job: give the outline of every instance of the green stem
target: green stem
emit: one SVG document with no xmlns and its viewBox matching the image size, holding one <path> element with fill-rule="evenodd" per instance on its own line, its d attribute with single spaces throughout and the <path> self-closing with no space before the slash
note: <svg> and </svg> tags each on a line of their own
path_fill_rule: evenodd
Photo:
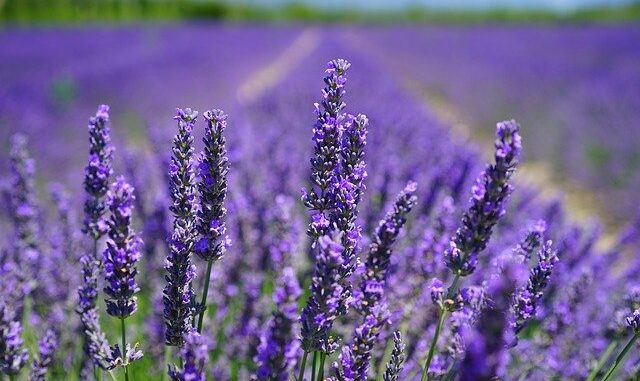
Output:
<svg viewBox="0 0 640 381">
<path fill-rule="evenodd" d="M 202 331 L 203 322 L 206 309 L 206 305 L 209 287 L 211 272 L 213 260 L 209 260 L 207 263 L 207 269 L 205 274 L 203 294 L 200 306 L 202 310 L 199 315 L 197 329 L 198 333 L 201 333 Z"/>
<path fill-rule="evenodd" d="M 598 360 L 596 364 L 589 374 L 585 381 L 594 381 L 596 377 L 600 372 L 602 367 L 606 364 L 610 357 L 613 352 L 618 345 L 620 341 L 616 339 L 611 342 L 605 350 L 604 352 Z"/>
<path fill-rule="evenodd" d="M 446 318 L 447 312 L 442 306 L 440 309 L 440 314 L 439 318 L 430 347 L 427 358 L 425 362 L 425 366 L 422 372 L 421 381 L 428 381 L 428 370 L 430 366 L 432 360 L 435 353 L 435 350 L 443 324 Z M 447 292 L 447 298 L 453 298 L 457 292 L 460 284 L 461 278 L 460 274 L 456 274 L 453 279 L 451 284 Z"/>
<path fill-rule="evenodd" d="M 326 353 L 322 352 L 321 351 L 320 358 L 319 374 L 317 378 L 318 381 L 322 381 L 324 378 L 324 366 L 327 355 Z"/>
<path fill-rule="evenodd" d="M 169 363 L 170 365 L 172 355 L 171 351 L 171 347 L 167 345 L 165 345 L 164 352 L 164 368 L 162 372 L 161 381 L 165 381 L 166 379 Z"/>
<path fill-rule="evenodd" d="M 112 381 L 117 381 L 115 377 L 115 376 L 112 371 L 108 371 L 108 373 Z"/>
<path fill-rule="evenodd" d="M 629 351 L 637 339 L 640 332 L 633 335 L 622 350 L 618 355 L 615 360 L 613 364 L 612 364 L 602 380 L 603 381 L 607 381 L 614 373 L 618 367 L 620 365 L 623 363 Z"/>
<path fill-rule="evenodd" d="M 425 364 L 422 372 L 421 381 L 428 381 L 428 370 L 434 355 L 436 346 L 443 324 L 445 320 L 447 311 L 443 308 L 440 309 L 440 314 L 432 340 Z"/>
<path fill-rule="evenodd" d="M 121 318 L 121 324 L 122 344 L 122 348 L 121 352 L 123 357 L 124 372 L 125 376 L 125 381 L 129 381 L 128 366 L 128 361 L 126 351 L 126 332 L 125 317 Z"/>
<path fill-rule="evenodd" d="M 9 374 L 9 380 L 11 381 L 15 381 L 15 375 L 11 374 Z"/>
<path fill-rule="evenodd" d="M 303 381 L 304 373 L 306 365 L 307 359 L 309 353 L 306 351 L 304 351 L 303 354 L 300 364 L 300 368 L 299 373 L 297 380 L 299 381 Z"/>
<path fill-rule="evenodd" d="M 319 351 L 314 351 L 314 353 L 312 363 L 312 368 L 311 381 L 316 381 L 317 365 Z"/>
</svg>

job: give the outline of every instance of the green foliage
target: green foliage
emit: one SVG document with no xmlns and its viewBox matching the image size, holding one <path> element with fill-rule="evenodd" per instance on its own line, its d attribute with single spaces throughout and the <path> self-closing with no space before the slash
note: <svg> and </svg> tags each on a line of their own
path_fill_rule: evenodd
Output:
<svg viewBox="0 0 640 381">
<path fill-rule="evenodd" d="M 258 6 L 222 0 L 60 0 L 0 0 L 0 22 L 9 23 L 76 23 L 99 22 L 127 22 L 143 20 L 159 21 L 164 20 L 197 20 L 201 19 L 239 21 L 282 22 L 302 21 L 307 22 L 343 23 L 352 22 L 377 23 L 475 23 L 498 22 L 504 23 L 519 22 L 626 22 L 640 19 L 640 1 L 618 6 L 606 6 L 585 8 L 571 12 L 561 13 L 548 10 L 531 9 L 492 8 L 487 10 L 441 9 L 433 9 L 422 7 L 412 7 L 394 10 L 360 10 L 353 8 L 332 9 L 319 7 L 301 3 L 294 0 L 277 6 Z"/>
</svg>

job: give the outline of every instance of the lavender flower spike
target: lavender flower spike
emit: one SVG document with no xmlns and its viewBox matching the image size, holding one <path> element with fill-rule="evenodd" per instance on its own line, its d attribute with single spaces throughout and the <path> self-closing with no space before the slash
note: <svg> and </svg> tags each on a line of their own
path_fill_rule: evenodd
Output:
<svg viewBox="0 0 640 381">
<path fill-rule="evenodd" d="M 366 315 L 369 309 L 379 303 L 382 299 L 386 280 L 386 276 L 389 265 L 392 252 L 392 247 L 406 221 L 407 216 L 415 205 L 417 198 L 415 195 L 417 188 L 417 184 L 411 180 L 406 186 L 403 191 L 399 193 L 393 206 L 393 210 L 389 211 L 376 230 L 376 233 L 370 246 L 369 253 L 366 260 L 364 273 L 360 291 L 356 296 L 357 301 L 361 310 Z"/>
<path fill-rule="evenodd" d="M 199 163 L 200 180 L 198 186 L 200 198 L 200 208 L 197 214 L 197 227 L 200 237 L 194 248 L 197 255 L 207 262 L 207 269 L 204 275 L 204 282 L 202 299 L 195 312 L 199 315 L 197 329 L 201 333 L 206 308 L 212 264 L 222 258 L 227 248 L 230 244 L 230 240 L 226 235 L 226 228 L 225 223 L 226 211 L 224 204 L 227 191 L 227 175 L 229 166 L 223 133 L 226 128 L 227 115 L 221 110 L 205 111 L 204 116 L 207 121 L 204 139 L 204 151 Z"/>
<path fill-rule="evenodd" d="M 16 230 L 18 241 L 18 260 L 25 259 L 30 266 L 35 263 L 39 255 L 38 243 L 39 235 L 37 220 L 37 212 L 35 202 L 35 161 L 31 158 L 27 148 L 27 141 L 25 136 L 18 134 L 12 136 L 10 158 L 12 177 L 11 192 L 12 216 Z"/>
<path fill-rule="evenodd" d="M 82 267 L 82 273 L 83 281 L 78 290 L 79 300 L 79 305 L 77 309 L 82 323 L 86 341 L 85 348 L 86 354 L 95 365 L 105 370 L 110 370 L 115 368 L 120 360 L 114 353 L 113 349 L 109 344 L 104 333 L 101 329 L 99 321 L 98 309 L 96 305 L 97 295 L 99 263 L 92 255 L 84 255 L 80 260 Z"/>
<path fill-rule="evenodd" d="M 208 356 L 208 346 L 206 345 L 202 336 L 194 330 L 186 334 L 183 340 L 184 345 L 180 352 L 183 365 L 180 369 L 174 365 L 169 365 L 168 374 L 173 381 L 205 381 L 205 374 L 204 370 Z"/>
<path fill-rule="evenodd" d="M 103 259 L 106 282 L 104 290 L 106 295 L 107 313 L 112 316 L 123 319 L 132 315 L 137 308 L 136 294 L 140 291 L 135 278 L 137 274 L 136 264 L 141 258 L 140 248 L 142 244 L 141 240 L 131 228 L 131 218 L 133 214 L 134 188 L 130 185 L 120 176 L 113 184 L 107 196 L 107 203 L 111 216 L 109 223 L 109 238 L 106 249 L 103 254 Z"/>
<path fill-rule="evenodd" d="M 88 127 L 90 148 L 89 153 L 89 160 L 85 170 L 84 188 L 88 196 L 85 202 L 84 210 L 85 214 L 84 231 L 96 241 L 106 233 L 108 228 L 104 215 L 106 211 L 105 198 L 108 191 L 109 179 L 112 173 L 112 163 L 113 147 L 110 146 L 110 131 L 108 126 L 109 116 L 109 106 L 105 105 L 100 105 L 95 116 L 90 118 Z"/>
<path fill-rule="evenodd" d="M 29 356 L 28 351 L 23 348 L 22 330 L 22 326 L 20 322 L 16 320 L 15 313 L 5 304 L 4 300 L 0 300 L 0 374 L 17 375 L 27 362 Z"/>
<path fill-rule="evenodd" d="M 403 368 L 405 359 L 405 353 L 404 355 L 405 345 L 399 331 L 395 331 L 393 335 L 394 345 L 392 352 L 391 357 L 387 365 L 383 378 L 384 381 L 397 381 Z"/>
<path fill-rule="evenodd" d="M 39 355 L 32 363 L 29 378 L 30 381 L 45 381 L 47 372 L 53 360 L 54 354 L 58 347 L 58 341 L 56 333 L 51 330 L 47 330 L 44 335 L 38 343 Z"/>
<path fill-rule="evenodd" d="M 312 221 L 309 226 L 308 233 L 314 240 L 328 232 L 329 226 L 327 211 L 333 208 L 334 198 L 333 186 L 337 179 L 336 172 L 342 150 L 341 136 L 343 127 L 342 122 L 345 116 L 341 112 L 345 105 L 343 98 L 345 92 L 344 87 L 346 83 L 346 72 L 350 65 L 347 61 L 339 59 L 328 62 L 324 81 L 326 85 L 322 92 L 323 98 L 321 104 L 315 104 L 315 112 L 317 119 L 313 129 L 314 155 L 311 159 L 311 166 L 312 170 L 311 179 L 313 186 L 308 192 L 303 189 L 302 196 L 303 203 L 312 211 Z"/>
<path fill-rule="evenodd" d="M 301 290 L 292 267 L 285 267 L 279 286 L 275 291 L 273 299 L 276 305 L 276 309 L 268 323 L 265 331 L 261 336 L 256 359 L 258 369 L 251 379 L 255 381 L 287 381 L 295 366 L 300 347 L 299 341 L 294 337 L 293 328 L 297 320 L 297 302 L 301 294 Z"/>
<path fill-rule="evenodd" d="M 519 132 L 519 126 L 514 120 L 498 123 L 497 128 L 495 146 L 495 163 L 487 167 L 478 178 L 472 189 L 471 207 L 463 215 L 461 224 L 454 236 L 445 254 L 446 265 L 457 275 L 464 276 L 471 274 L 475 270 L 478 254 L 485 249 L 491 235 L 493 227 L 504 214 L 507 199 L 512 191 L 512 185 L 508 183 L 517 165 L 521 150 L 521 138 Z"/>
<path fill-rule="evenodd" d="M 339 363 L 334 363 L 333 366 L 334 377 L 329 379 L 333 381 L 364 381 L 368 380 L 368 373 L 371 354 L 378 337 L 380 331 L 388 321 L 389 313 L 385 304 L 378 304 L 372 308 L 359 326 L 355 330 L 355 334 L 352 343 L 348 346 L 343 347 L 342 353 L 340 354 Z"/>
<path fill-rule="evenodd" d="M 548 241 L 543 244 L 538 253 L 538 263 L 535 267 L 531 269 L 527 285 L 516 291 L 511 309 L 513 314 L 513 319 L 510 324 L 516 336 L 525 326 L 526 322 L 535 317 L 537 309 L 537 302 L 542 297 L 544 288 L 547 286 L 549 280 L 554 266 L 558 259 L 556 251 L 551 248 L 552 242 Z M 515 345 L 514 341 L 511 345 Z"/>
<path fill-rule="evenodd" d="M 226 210 L 224 203 L 227 191 L 227 177 L 229 162 L 225 146 L 225 139 L 223 135 L 227 124 L 227 115 L 221 110 L 206 111 L 203 115 L 207 122 L 205 129 L 204 144 L 204 152 L 198 164 L 200 180 L 198 184 L 200 199 L 200 209 L 198 213 L 198 232 L 200 237 L 195 247 L 195 253 L 205 261 L 216 261 L 222 257 L 228 242 L 225 236 L 226 230 L 225 224 Z"/>
<path fill-rule="evenodd" d="M 196 217 L 194 176 L 193 167 L 193 137 L 192 133 L 197 115 L 197 111 L 177 109 L 177 114 L 174 119 L 178 121 L 178 132 L 174 139 L 173 154 L 171 160 L 169 174 L 171 182 L 170 190 L 173 203 L 170 208 L 174 216 L 173 231 L 169 244 L 169 251 L 165 267 L 167 271 L 165 287 L 163 291 L 164 315 L 166 328 L 165 335 L 166 344 L 173 346 L 183 345 L 184 335 L 190 331 L 193 316 L 191 283 L 195 275 L 195 267 L 191 262 L 191 254 L 197 234 L 196 227 Z"/>
<path fill-rule="evenodd" d="M 319 245 L 314 275 L 312 279 L 311 290 L 311 296 L 301 314 L 301 325 L 302 347 L 305 352 L 320 350 L 326 353 L 331 353 L 335 351 L 335 344 L 329 334 L 333 324 L 339 313 L 339 309 L 343 292 L 343 288 L 339 283 L 341 267 L 343 263 L 341 239 L 340 234 L 334 234 L 334 236 L 321 236 L 318 241 Z"/>
</svg>

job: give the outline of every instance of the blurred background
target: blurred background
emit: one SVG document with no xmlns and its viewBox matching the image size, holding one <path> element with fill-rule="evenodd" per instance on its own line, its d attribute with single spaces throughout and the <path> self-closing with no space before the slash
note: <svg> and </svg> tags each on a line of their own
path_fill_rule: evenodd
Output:
<svg viewBox="0 0 640 381">
<path fill-rule="evenodd" d="M 562 193 L 578 218 L 596 215 L 612 230 L 634 218 L 637 210 L 640 172 L 640 2 L 623 0 L 470 0 L 456 1 L 434 0 L 275 1 L 143 0 L 0 0 L 0 157 L 5 171 L 10 135 L 20 130 L 32 138 L 36 160 L 51 169 L 40 174 L 44 181 L 57 180 L 79 184 L 84 155 L 86 119 L 100 102 L 112 105 L 114 125 L 121 131 L 118 136 L 129 145 L 154 148 L 146 133 L 150 127 L 169 126 L 175 106 L 223 107 L 239 117 L 250 114 L 252 106 L 268 97 L 272 89 L 318 77 L 333 54 L 362 57 L 380 67 L 384 73 L 460 139 L 489 147 L 495 121 L 515 117 L 523 126 L 526 161 L 523 177 L 537 184 L 544 191 Z M 309 125 L 296 126 L 307 132 L 312 122 L 311 114 L 302 101 L 300 108 L 291 110 L 309 116 Z M 378 79 L 361 80 L 373 89 Z M 308 101 L 312 101 L 316 86 L 310 85 Z M 379 97 L 379 108 L 390 100 Z M 49 139 L 33 139 L 44 134 Z M 290 77 L 294 70 L 300 78 Z"/>
</svg>

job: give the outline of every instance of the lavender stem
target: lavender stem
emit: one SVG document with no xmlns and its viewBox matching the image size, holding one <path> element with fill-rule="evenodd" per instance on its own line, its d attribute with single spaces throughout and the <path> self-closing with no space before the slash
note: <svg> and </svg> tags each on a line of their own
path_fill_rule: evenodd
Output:
<svg viewBox="0 0 640 381">
<path fill-rule="evenodd" d="M 205 275 L 203 293 L 202 299 L 200 305 L 202 310 L 200 312 L 198 320 L 197 328 L 197 332 L 201 334 L 202 330 L 204 317 L 206 310 L 206 305 L 209 287 L 212 267 L 213 263 L 213 259 L 207 260 L 207 269 Z"/>
<path fill-rule="evenodd" d="M 437 342 L 444 322 L 446 318 L 447 312 L 444 308 L 440 308 L 440 314 L 439 318 L 430 347 L 424 367 L 422 372 L 421 381 L 428 381 L 428 370 L 434 355 Z M 459 277 L 454 278 L 454 284 L 456 284 L 456 279 Z"/>
<path fill-rule="evenodd" d="M 622 350 L 616 358 L 614 362 L 609 369 L 601 381 L 607 381 L 615 372 L 619 365 L 623 363 L 629 351 L 630 350 L 640 334 L 640 333 L 635 333 L 630 339 Z"/>
<path fill-rule="evenodd" d="M 585 381 L 593 381 L 596 377 L 605 363 L 609 360 L 610 356 L 617 347 L 620 341 L 616 339 L 611 342 L 602 355 L 598 360 L 593 370 L 589 374 Z"/>
<path fill-rule="evenodd" d="M 122 343 L 122 347 L 123 361 L 124 367 L 125 381 L 129 381 L 128 370 L 128 360 L 127 356 L 128 356 L 126 348 L 126 330 L 125 319 L 123 316 L 121 319 L 121 325 Z"/>
<path fill-rule="evenodd" d="M 299 374 L 297 380 L 299 381 L 303 381 L 304 373 L 306 365 L 307 359 L 309 352 L 305 351 L 304 350 L 300 364 L 300 369 Z"/>
</svg>

